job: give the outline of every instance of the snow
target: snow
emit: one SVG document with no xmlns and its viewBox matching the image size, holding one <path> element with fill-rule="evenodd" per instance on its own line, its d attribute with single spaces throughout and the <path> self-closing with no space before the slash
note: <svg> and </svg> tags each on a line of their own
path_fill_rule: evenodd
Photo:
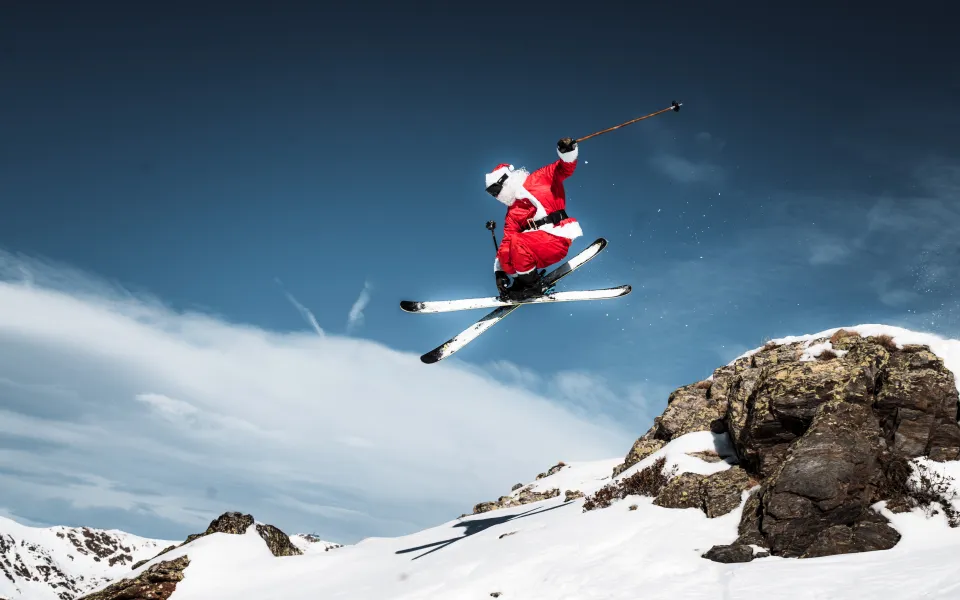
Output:
<svg viewBox="0 0 960 600">
<path fill-rule="evenodd" d="M 187 553 L 192 561 L 171 600 L 284 598 L 291 600 L 329 598 L 414 600 L 486 598 L 498 591 L 504 600 L 667 599 L 753 599 L 759 592 L 779 598 L 953 598 L 960 594 L 960 566 L 953 558 L 960 549 L 960 529 L 949 529 L 942 516 L 928 517 L 919 511 L 895 515 L 878 506 L 904 537 L 893 550 L 804 560 L 764 557 L 745 564 L 722 565 L 699 557 L 712 546 L 735 540 L 740 510 L 709 520 L 699 509 L 668 509 L 655 506 L 649 497 L 627 497 L 608 508 L 582 513 L 583 498 L 564 503 L 562 491 L 575 488 L 589 494 L 610 482 L 610 470 L 619 461 L 604 461 L 569 463 L 554 475 L 529 483 L 535 489 L 561 488 L 561 497 L 514 508 L 473 515 L 397 539 L 373 538 L 334 550 L 293 557 L 273 558 L 252 527 L 244 536 L 211 535 L 163 556 L 164 560 Z M 707 474 L 731 467 L 727 462 L 708 463 L 688 453 L 713 449 L 723 436 L 700 432 L 680 437 L 620 476 L 624 477 L 663 456 L 680 470 Z M 929 467 L 960 477 L 960 463 L 930 463 Z"/>
<path fill-rule="evenodd" d="M 74 580 L 77 589 L 85 593 L 109 581 L 128 575 L 134 562 L 150 558 L 166 547 L 177 542 L 145 538 L 116 530 L 87 529 L 87 533 L 92 534 L 98 542 L 90 542 L 91 548 L 87 546 L 88 539 L 84 534 L 84 529 L 59 526 L 45 528 L 26 526 L 4 517 L 0 517 L 0 584 L 0 598 L 35 600 L 58 600 L 63 584 Z M 109 555 L 97 560 L 94 549 L 108 537 L 117 542 L 117 549 Z M 110 566 L 110 559 L 129 554 L 130 559 L 114 561 L 114 565 Z M 71 541 L 71 537 L 79 543 Z"/>
<path fill-rule="evenodd" d="M 337 543 L 323 540 L 317 536 L 312 534 L 297 534 L 289 536 L 292 544 L 304 553 L 323 553 L 343 546 Z"/>
<path fill-rule="evenodd" d="M 324 552 L 319 541 L 302 556 L 273 558 L 253 526 L 242 536 L 214 533 L 156 559 L 165 561 L 187 553 L 191 561 L 171 600 L 348 598 L 352 600 L 459 600 L 488 598 L 499 591 L 501 600 L 628 600 L 643 599 L 754 600 L 760 595 L 784 600 L 823 598 L 864 599 L 960 598 L 960 528 L 950 528 L 942 514 L 930 516 L 920 510 L 892 515 L 881 502 L 876 507 L 904 537 L 892 550 L 800 560 L 768 556 L 741 564 L 720 564 L 700 558 L 710 547 L 734 541 L 742 508 L 712 520 L 695 508 L 680 510 L 653 506 L 652 498 L 635 496 L 616 501 L 608 508 L 582 512 L 583 498 L 564 502 L 565 490 L 579 490 L 588 495 L 612 481 L 611 470 L 623 460 L 619 457 L 601 461 L 569 462 L 554 474 L 528 483 L 535 492 L 559 488 L 559 497 L 522 506 L 454 519 L 425 530 L 397 538 L 372 538 Z M 710 449 L 728 457 L 730 441 L 724 433 L 696 432 L 678 438 L 617 477 L 624 478 L 662 458 L 679 472 L 709 474 L 731 468 L 729 461 L 708 462 L 690 454 Z M 899 343 L 929 344 L 953 372 L 960 370 L 960 341 L 878 325 L 847 327 L 866 335 L 889 334 Z M 960 462 L 940 463 L 921 460 L 929 469 L 960 479 Z M 811 341 L 832 335 L 835 329 L 807 336 L 784 338 L 777 342 Z M 804 360 L 812 360 L 828 345 L 811 343 Z M 302 536 L 292 536 L 298 547 L 311 543 Z"/>
</svg>

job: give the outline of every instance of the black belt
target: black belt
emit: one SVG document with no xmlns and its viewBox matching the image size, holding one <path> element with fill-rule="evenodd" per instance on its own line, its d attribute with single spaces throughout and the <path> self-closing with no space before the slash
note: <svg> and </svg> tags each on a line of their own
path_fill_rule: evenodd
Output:
<svg viewBox="0 0 960 600">
<path fill-rule="evenodd" d="M 521 227 L 521 231 L 524 231 L 532 229 L 538 229 L 544 225 L 550 223 L 556 225 L 563 220 L 569 218 L 564 209 L 563 209 L 550 213 L 544 217 L 536 220 L 530 219 Z"/>
</svg>

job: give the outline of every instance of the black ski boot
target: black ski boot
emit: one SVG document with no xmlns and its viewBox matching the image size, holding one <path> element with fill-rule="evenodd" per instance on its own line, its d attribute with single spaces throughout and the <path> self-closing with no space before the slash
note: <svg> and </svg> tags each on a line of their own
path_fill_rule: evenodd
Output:
<svg viewBox="0 0 960 600">
<path fill-rule="evenodd" d="M 545 271 L 539 271 L 535 269 L 527 274 L 518 274 L 514 279 L 512 286 L 501 292 L 501 299 L 508 301 L 526 300 L 537 296 L 543 293 L 542 282 L 543 276 Z"/>
</svg>

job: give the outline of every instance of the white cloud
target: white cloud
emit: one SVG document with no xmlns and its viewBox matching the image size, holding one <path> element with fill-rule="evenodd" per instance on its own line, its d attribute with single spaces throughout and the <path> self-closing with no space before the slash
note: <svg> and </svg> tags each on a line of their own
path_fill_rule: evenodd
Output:
<svg viewBox="0 0 960 600">
<path fill-rule="evenodd" d="M 363 312 L 370 300 L 370 292 L 372 288 L 370 283 L 366 282 L 358 297 L 349 311 L 347 325 L 347 331 L 351 332 L 364 323 L 364 314 Z"/>
<path fill-rule="evenodd" d="M 8 510 L 36 520 L 62 522 L 65 510 L 114 510 L 175 524 L 187 532 L 202 530 L 213 516 L 225 510 L 242 510 L 290 531 L 323 531 L 345 542 L 362 535 L 390 535 L 446 519 L 505 492 L 513 482 L 530 478 L 562 456 L 585 460 L 623 455 L 638 432 L 606 427 L 604 415 L 571 411 L 524 387 L 500 383 L 481 371 L 455 363 L 425 366 L 416 355 L 399 352 L 369 341 L 310 332 L 278 333 L 195 313 L 182 313 L 94 279 L 0 253 L 0 274 L 30 272 L 31 285 L 20 276 L 0 283 L 0 379 L 4 391 L 0 432 L 13 437 L 0 446 L 0 484 Z M 321 515 L 299 503 L 326 507 Z M 605 395 L 603 391 L 591 391 L 591 404 Z M 336 520 L 345 510 L 352 516 L 348 523 Z M 377 516 L 366 521 L 354 513 Z M 569 382 L 568 390 L 584 390 Z"/>
<path fill-rule="evenodd" d="M 179 400 L 170 398 L 161 394 L 148 394 L 139 394 L 135 397 L 138 401 L 143 402 L 149 405 L 161 414 L 174 417 L 180 417 L 197 414 L 199 412 L 197 408 L 190 404 Z"/>
</svg>

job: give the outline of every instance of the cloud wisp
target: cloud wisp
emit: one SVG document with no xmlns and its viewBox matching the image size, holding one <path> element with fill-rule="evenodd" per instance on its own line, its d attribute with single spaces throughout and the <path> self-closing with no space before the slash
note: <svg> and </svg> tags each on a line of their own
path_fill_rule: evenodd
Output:
<svg viewBox="0 0 960 600">
<path fill-rule="evenodd" d="M 610 419 L 569 409 L 520 385 L 498 382 L 487 374 L 455 363 L 425 367 L 415 355 L 345 336 L 274 332 L 197 313 L 175 312 L 156 300 L 132 294 L 79 272 L 0 253 L 0 320 L 0 488 L 5 489 L 4 510 L 38 522 L 80 523 L 124 527 L 144 535 L 174 538 L 203 529 L 212 517 L 226 510 L 243 510 L 290 531 L 316 531 L 346 543 L 370 535 L 394 535 L 445 520 L 541 471 L 559 459 L 585 460 L 622 455 L 636 434 L 606 426 Z"/>
<path fill-rule="evenodd" d="M 313 313 L 301 303 L 290 293 L 284 289 L 284 294 L 290 303 L 294 306 L 304 319 L 314 330 L 318 335 L 323 336 L 325 335 Z M 282 283 L 278 280 L 275 281 L 283 288 Z"/>
<path fill-rule="evenodd" d="M 365 284 L 358 297 L 352 306 L 348 314 L 347 327 L 347 332 L 351 333 L 364 324 L 364 311 L 370 300 L 372 287 L 368 280 Z"/>
</svg>

